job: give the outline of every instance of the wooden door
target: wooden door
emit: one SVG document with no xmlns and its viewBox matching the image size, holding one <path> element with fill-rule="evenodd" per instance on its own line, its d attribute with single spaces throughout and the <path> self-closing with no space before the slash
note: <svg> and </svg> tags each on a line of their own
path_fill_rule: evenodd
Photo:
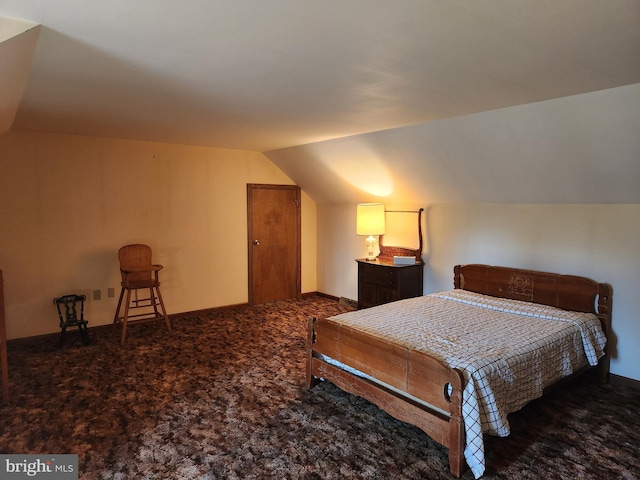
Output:
<svg viewBox="0 0 640 480">
<path fill-rule="evenodd" d="M 300 190 L 298 186 L 280 185 L 247 184 L 248 231 L 249 301 L 251 305 L 300 297 L 301 293 L 300 280 L 301 276 L 300 205 Z"/>
</svg>

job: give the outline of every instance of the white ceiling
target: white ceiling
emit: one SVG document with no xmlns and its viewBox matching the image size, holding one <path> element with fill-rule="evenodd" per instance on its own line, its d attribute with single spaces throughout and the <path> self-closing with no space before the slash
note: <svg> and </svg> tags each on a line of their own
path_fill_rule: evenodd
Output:
<svg viewBox="0 0 640 480">
<path fill-rule="evenodd" d="M 112 0 L 100 2 L 81 0 L 0 0 L 0 15 L 42 24 L 28 79 L 3 67 L 0 76 L 13 80 L 11 88 L 0 80 L 0 95 L 21 95 L 12 128 L 267 151 L 367 132 L 372 132 L 638 83 L 640 79 L 640 0 L 397 0 L 179 0 Z"/>
</svg>

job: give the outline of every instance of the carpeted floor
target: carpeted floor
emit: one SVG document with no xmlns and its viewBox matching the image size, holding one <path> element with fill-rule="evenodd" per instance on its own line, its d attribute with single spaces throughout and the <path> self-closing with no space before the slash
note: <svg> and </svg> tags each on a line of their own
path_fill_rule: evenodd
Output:
<svg viewBox="0 0 640 480">
<path fill-rule="evenodd" d="M 343 392 L 326 382 L 309 391 L 304 388 L 306 323 L 310 316 L 327 316 L 347 309 L 334 301 L 317 297 L 209 313 L 173 320 L 174 334 L 169 337 L 162 326 L 144 325 L 130 327 L 126 346 L 119 345 L 119 332 L 104 328 L 93 332 L 94 342 L 87 347 L 71 337 L 61 350 L 54 341 L 14 342 L 9 345 L 11 405 L 0 406 L 0 453 L 79 454 L 80 479 L 449 479 L 447 452 L 418 429 L 393 419 L 368 402 Z M 627 387 L 600 385 L 584 377 L 511 415 L 512 435 L 507 438 L 486 438 L 488 479 L 518 478 L 527 479 L 640 479 L 640 463 L 637 447 L 640 443 L 640 391 Z M 462 478 L 473 478 L 468 470 Z"/>
</svg>

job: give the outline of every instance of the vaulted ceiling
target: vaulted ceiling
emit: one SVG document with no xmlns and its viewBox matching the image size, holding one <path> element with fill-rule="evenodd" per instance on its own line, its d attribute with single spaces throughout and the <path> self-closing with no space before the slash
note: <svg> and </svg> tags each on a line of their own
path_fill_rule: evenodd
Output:
<svg viewBox="0 0 640 480">
<path fill-rule="evenodd" d="M 70 0 L 0 0 L 0 25 L 0 127 L 9 128 L 267 151 L 597 91 L 640 82 L 640 2 L 636 0 L 546 0 L 524 1 L 500 0 L 327 0 L 318 2 L 294 0 L 112 0 L 101 2 Z"/>
</svg>

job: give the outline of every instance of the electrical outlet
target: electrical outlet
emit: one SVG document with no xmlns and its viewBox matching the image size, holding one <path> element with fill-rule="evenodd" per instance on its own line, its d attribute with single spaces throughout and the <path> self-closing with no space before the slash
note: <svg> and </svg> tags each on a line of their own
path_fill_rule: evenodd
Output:
<svg viewBox="0 0 640 480">
<path fill-rule="evenodd" d="M 112 298 L 115 297 L 115 288 L 108 288 L 108 290 L 107 294 L 108 298 Z"/>
<path fill-rule="evenodd" d="M 101 300 L 101 290 L 93 290 L 93 300 Z"/>
</svg>

